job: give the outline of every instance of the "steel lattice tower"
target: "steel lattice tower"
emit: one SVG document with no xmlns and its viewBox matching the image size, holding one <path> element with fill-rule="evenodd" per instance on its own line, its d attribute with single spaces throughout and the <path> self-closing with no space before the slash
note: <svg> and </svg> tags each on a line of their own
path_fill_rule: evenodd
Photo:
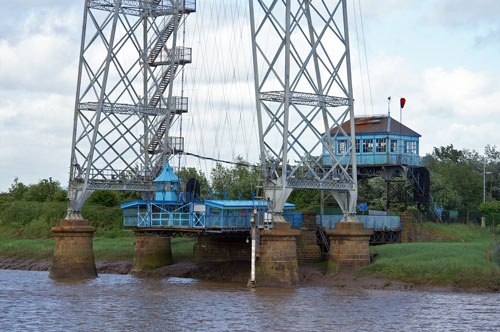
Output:
<svg viewBox="0 0 500 332">
<path fill-rule="evenodd" d="M 250 6 L 256 97 L 264 191 L 272 212 L 279 217 L 274 220 L 279 220 L 285 202 L 293 189 L 317 189 L 330 191 L 338 202 L 348 220 L 356 213 L 357 187 L 353 100 L 346 0 L 249 0 Z M 346 137 L 349 147 L 340 158 L 335 155 L 334 139 L 340 136 Z M 332 167 L 325 167 L 322 162 L 322 153 L 329 155 Z M 342 129 L 342 124 L 350 120 L 352 137 Z"/>
<path fill-rule="evenodd" d="M 179 44 L 178 32 L 188 14 L 196 10 L 196 0 L 87 0 L 85 3 L 74 117 L 68 197 L 68 219 L 78 219 L 84 202 L 94 190 L 132 190 L 147 193 L 155 191 L 153 181 L 168 159 L 174 152 L 183 150 L 183 138 L 169 136 L 169 129 L 182 113 L 187 112 L 188 102 L 186 97 L 177 94 L 173 81 L 184 65 L 191 62 L 191 49 Z"/>
</svg>

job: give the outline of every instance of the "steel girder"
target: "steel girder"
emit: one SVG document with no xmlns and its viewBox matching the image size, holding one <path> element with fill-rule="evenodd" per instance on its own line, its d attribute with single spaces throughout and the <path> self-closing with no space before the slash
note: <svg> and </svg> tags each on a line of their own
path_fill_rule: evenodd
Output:
<svg viewBox="0 0 500 332">
<path fill-rule="evenodd" d="M 354 114 L 346 0 L 249 0 L 250 6 L 255 88 L 264 190 L 272 211 L 279 216 L 292 189 L 316 189 L 329 190 L 339 203 L 346 216 L 354 215 L 356 210 L 357 190 L 357 179 L 354 130 Z M 350 149 L 340 157 L 335 155 L 334 139 L 339 136 L 345 137 L 350 144 Z M 333 167 L 324 167 L 321 161 L 323 153 L 329 153 Z M 342 124 L 350 119 L 352 136 L 342 129 Z"/>
<path fill-rule="evenodd" d="M 195 0 L 144 1 L 122 0 L 86 0 L 84 11 L 74 116 L 68 199 L 68 218 L 77 218 L 86 199 L 93 190 L 130 190 L 146 192 L 154 192 L 153 180 L 161 170 L 172 151 L 169 146 L 169 129 L 181 114 L 187 111 L 187 99 L 183 97 L 174 97 L 174 79 L 180 68 L 191 60 L 191 52 L 177 46 L 177 31 L 184 21 L 186 15 L 196 10 Z M 154 60 L 160 60 L 160 64 L 149 61 L 154 51 Z M 149 146 L 155 141 L 154 150 Z M 189 54 L 189 59 L 184 58 L 184 54 Z"/>
</svg>

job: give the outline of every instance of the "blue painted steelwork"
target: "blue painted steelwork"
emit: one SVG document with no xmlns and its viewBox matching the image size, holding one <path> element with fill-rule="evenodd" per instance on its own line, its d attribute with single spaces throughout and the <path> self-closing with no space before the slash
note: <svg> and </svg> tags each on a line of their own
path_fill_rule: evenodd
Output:
<svg viewBox="0 0 500 332">
<path fill-rule="evenodd" d="M 254 206 L 259 206 L 263 211 L 267 210 L 267 205 L 261 201 L 241 201 L 208 200 L 195 203 L 191 203 L 178 207 L 172 205 L 166 204 L 162 201 L 138 201 L 122 204 L 123 214 L 123 224 L 125 228 L 139 227 L 140 228 L 172 228 L 180 230 L 199 229 L 209 231 L 229 232 L 234 231 L 249 231 L 251 227 L 250 217 Z M 292 227 L 300 227 L 302 224 L 302 214 L 289 212 L 295 208 L 294 204 L 286 203 L 287 212 L 283 214 L 285 220 L 292 223 Z M 204 211 L 197 211 L 196 206 L 204 206 Z"/>
<path fill-rule="evenodd" d="M 267 202 L 256 200 L 209 200 L 186 203 L 182 200 L 182 195 L 179 191 L 180 180 L 175 174 L 167 161 L 165 167 L 154 182 L 164 188 L 164 192 L 156 192 L 156 200 L 139 200 L 121 205 L 123 212 L 123 224 L 125 228 L 164 228 L 189 231 L 200 230 L 223 232 L 238 231 L 249 231 L 251 227 L 251 215 L 255 207 L 261 213 L 267 212 Z M 302 214 L 291 213 L 295 208 L 294 204 L 286 203 L 284 209 L 284 219 L 291 222 L 293 227 L 302 224 Z"/>
<path fill-rule="evenodd" d="M 377 134 L 371 133 L 369 134 L 356 134 L 356 139 L 358 148 L 356 155 L 358 165 L 398 165 L 423 166 L 422 158 L 418 155 L 419 151 L 419 136 L 399 135 L 383 133 Z M 340 159 L 344 153 L 341 152 L 344 147 L 350 149 L 349 141 L 337 137 L 335 141 L 335 155 Z M 377 152 L 377 140 L 385 140 L 385 147 L 385 152 Z M 331 166 L 330 156 L 324 150 L 323 155 L 323 165 Z M 397 141 L 397 149 L 391 150 L 391 141 Z M 341 164 L 346 164 L 348 161 L 347 155 L 341 159 Z M 380 144 L 378 149 L 384 151 L 384 149 Z"/>
<path fill-rule="evenodd" d="M 161 173 L 153 182 L 160 185 L 163 190 L 164 191 L 158 192 L 157 191 L 155 196 L 156 200 L 168 202 L 174 204 L 180 204 L 179 186 L 180 180 L 174 172 L 167 159 L 166 164 Z"/>
<path fill-rule="evenodd" d="M 392 231 L 401 229 L 401 222 L 399 216 L 382 216 L 360 215 L 355 216 L 359 221 L 364 223 L 365 229 L 382 230 L 390 230 Z M 342 221 L 344 217 L 343 215 L 317 215 L 317 223 L 325 229 L 334 229 L 335 224 Z"/>
</svg>

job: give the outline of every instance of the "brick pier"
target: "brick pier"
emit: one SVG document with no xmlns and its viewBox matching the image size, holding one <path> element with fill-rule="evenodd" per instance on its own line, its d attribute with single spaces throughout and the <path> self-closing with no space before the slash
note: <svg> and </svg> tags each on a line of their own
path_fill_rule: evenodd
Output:
<svg viewBox="0 0 500 332">
<path fill-rule="evenodd" d="M 287 222 L 274 222 L 274 229 L 264 230 L 260 231 L 260 238 L 259 255 L 256 266 L 256 287 L 288 287 L 297 285 L 299 282 L 297 256 L 297 237 L 301 231 L 291 229 L 291 224 Z"/>
<path fill-rule="evenodd" d="M 330 239 L 330 255 L 328 267 L 330 272 L 338 266 L 364 266 L 370 264 L 369 240 L 373 231 L 371 230 L 366 230 L 363 223 L 359 222 L 342 222 L 335 224 L 335 229 L 327 231 Z"/>
<path fill-rule="evenodd" d="M 53 257 L 49 277 L 55 279 L 70 279 L 74 280 L 94 278 L 97 277 L 97 272 L 93 252 L 93 235 L 96 230 L 95 227 L 89 226 L 89 222 L 84 219 L 73 220 L 63 219 L 60 226 L 52 227 L 55 238 L 55 244 Z"/>
<path fill-rule="evenodd" d="M 316 213 L 312 211 L 305 211 L 302 215 L 302 228 L 300 234 L 297 238 L 297 259 L 299 263 L 310 263 L 319 262 L 321 259 L 321 250 L 317 243 L 317 238 L 316 233 L 317 229 L 316 218 Z"/>
</svg>

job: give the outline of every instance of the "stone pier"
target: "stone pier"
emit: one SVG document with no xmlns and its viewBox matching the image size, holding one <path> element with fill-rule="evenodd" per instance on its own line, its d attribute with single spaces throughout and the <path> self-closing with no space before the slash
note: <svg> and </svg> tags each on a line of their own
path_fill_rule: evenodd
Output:
<svg viewBox="0 0 500 332">
<path fill-rule="evenodd" d="M 196 243 L 193 248 L 193 260 L 200 262 L 217 262 L 240 261 L 250 261 L 250 257 L 251 244 L 245 240 L 247 240 L 248 236 L 242 236 L 225 234 L 223 235 L 199 235 Z"/>
<path fill-rule="evenodd" d="M 297 238 L 297 259 L 299 263 L 313 263 L 321 261 L 321 250 L 317 242 L 317 238 L 316 231 L 317 233 L 316 213 L 312 211 L 306 211 L 302 213 L 302 226 L 300 234 Z"/>
<path fill-rule="evenodd" d="M 414 235 L 413 215 L 408 212 L 404 212 L 400 214 L 401 230 L 401 242 L 405 243 L 410 242 L 412 242 Z"/>
<path fill-rule="evenodd" d="M 274 229 L 264 230 L 260 230 L 260 242 L 257 262 L 256 267 L 256 287 L 288 287 L 297 285 L 299 281 L 297 257 L 297 238 L 301 231 L 292 229 L 290 223 L 286 222 L 274 222 Z"/>
<path fill-rule="evenodd" d="M 164 266 L 171 265 L 173 262 L 171 247 L 171 238 L 167 236 L 148 235 L 147 233 L 137 230 L 136 235 L 135 252 L 131 272 L 134 273 L 157 269 Z"/>
<path fill-rule="evenodd" d="M 339 266 L 361 267 L 370 264 L 369 240 L 373 231 L 371 230 L 366 230 L 363 223 L 359 222 L 341 222 L 336 224 L 334 229 L 327 231 L 330 239 L 330 255 L 328 267 L 328 271 L 333 271 Z"/>
<path fill-rule="evenodd" d="M 49 277 L 55 279 L 64 279 L 73 280 L 95 278 L 97 275 L 93 251 L 93 235 L 96 230 L 96 228 L 89 225 L 88 221 L 84 219 L 71 220 L 67 219 L 62 219 L 60 225 L 52 228 L 55 239 L 55 244 L 53 257 Z"/>
</svg>

